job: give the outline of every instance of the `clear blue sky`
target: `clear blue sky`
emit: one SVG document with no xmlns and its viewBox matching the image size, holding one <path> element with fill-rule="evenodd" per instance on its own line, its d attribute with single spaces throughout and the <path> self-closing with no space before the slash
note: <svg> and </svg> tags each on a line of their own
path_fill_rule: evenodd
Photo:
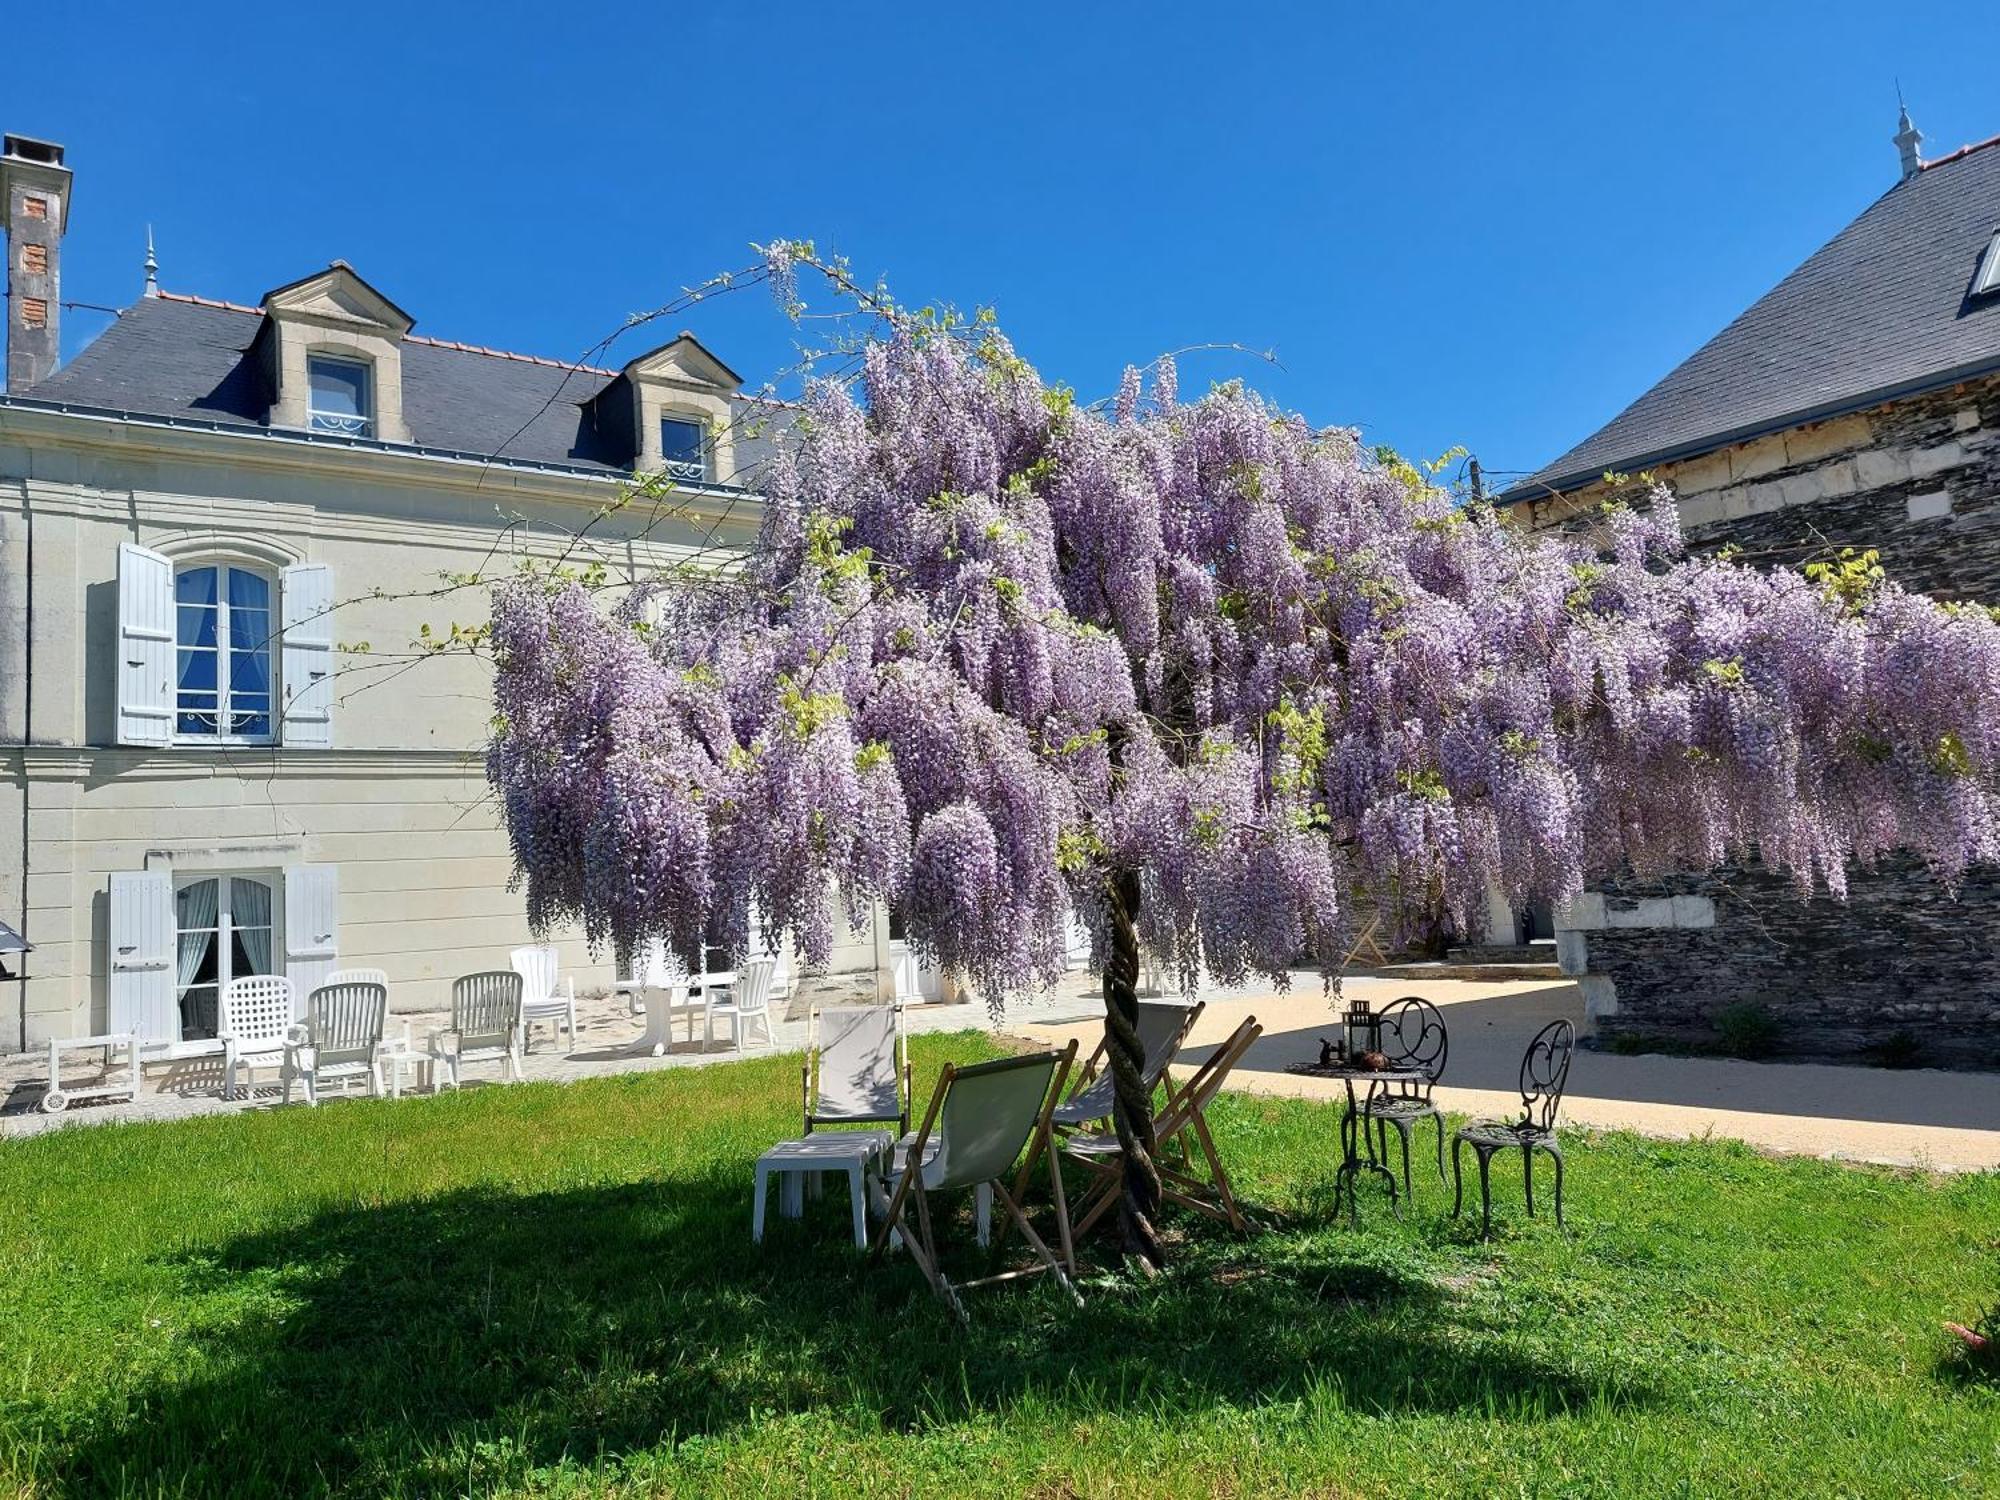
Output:
<svg viewBox="0 0 2000 1500">
<path fill-rule="evenodd" d="M 65 297 L 120 305 L 138 294 L 145 224 L 155 225 L 165 287 L 246 302 L 337 257 L 348 259 L 436 336 L 569 358 L 682 284 L 747 261 L 747 241 L 810 236 L 913 301 L 989 303 L 1044 375 L 1103 395 L 1126 363 L 1211 340 L 1276 348 L 1283 371 L 1216 353 L 1184 361 L 1183 390 L 1242 374 L 1318 422 L 1349 422 L 1415 453 L 1467 443 L 1493 471 L 1531 469 L 1586 434 L 1716 330 L 1895 181 L 1895 78 L 1934 155 L 2000 132 L 2000 7 L 1982 4 L 1268 5 L 1107 5 L 544 4 L 112 5 L 79 1 L 13 17 L 0 127 L 64 141 L 77 177 L 65 263 Z M 789 364 L 792 331 L 761 292 L 706 306 L 682 321 L 754 382 Z M 72 347 L 104 318 L 70 313 Z M 651 342 L 636 335 L 610 357 L 617 364 Z"/>
</svg>

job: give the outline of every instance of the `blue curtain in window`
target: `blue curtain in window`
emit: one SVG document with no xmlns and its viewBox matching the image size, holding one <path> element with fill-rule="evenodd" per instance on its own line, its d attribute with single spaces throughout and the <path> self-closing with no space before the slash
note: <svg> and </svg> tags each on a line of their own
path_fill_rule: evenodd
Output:
<svg viewBox="0 0 2000 1500">
<path fill-rule="evenodd" d="M 175 578 L 177 613 L 177 732 L 183 734 L 212 734 L 218 732 L 217 717 L 218 662 L 217 645 L 218 570 L 212 566 L 179 571 Z"/>
<path fill-rule="evenodd" d="M 270 733 L 271 697 L 271 648 L 272 626 L 269 604 L 270 586 L 266 579 L 252 572 L 231 568 L 228 579 L 230 662 L 230 732 L 236 734 L 258 736 Z"/>
</svg>

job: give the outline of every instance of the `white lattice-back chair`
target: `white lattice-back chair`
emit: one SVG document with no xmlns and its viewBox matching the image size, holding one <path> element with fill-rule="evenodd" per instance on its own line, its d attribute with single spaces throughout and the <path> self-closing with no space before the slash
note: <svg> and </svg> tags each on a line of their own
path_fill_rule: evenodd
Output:
<svg viewBox="0 0 2000 1500">
<path fill-rule="evenodd" d="M 220 996 L 218 1038 L 224 1046 L 224 1098 L 235 1099 L 238 1072 L 253 1073 L 256 1068 L 282 1068 L 287 1036 L 293 1024 L 294 992 L 290 981 L 283 976 L 259 975 L 233 979 Z"/>
<path fill-rule="evenodd" d="M 378 1098 L 384 1091 L 379 1055 L 386 1017 L 387 991 L 383 985 L 368 983 L 321 985 L 307 997 L 304 1021 L 293 1026 L 286 1046 L 281 1075 L 285 1102 L 289 1103 L 294 1080 L 303 1084 L 308 1105 L 316 1105 L 321 1087 L 363 1077 Z"/>
<path fill-rule="evenodd" d="M 769 1007 L 776 960 L 765 957 L 749 960 L 739 972 L 736 981 L 705 1007 L 704 1028 L 704 1051 L 712 1043 L 716 1021 L 723 1020 L 729 1025 L 732 1044 L 741 1051 L 753 1028 L 760 1028 L 766 1045 L 776 1046 L 770 1019 Z"/>
<path fill-rule="evenodd" d="M 441 1064 L 445 1072 L 439 1086 L 461 1087 L 461 1067 L 475 1062 L 499 1062 L 503 1083 L 510 1071 L 516 1082 L 524 1078 L 520 1048 L 520 1007 L 523 984 L 521 975 L 512 969 L 465 975 L 454 981 L 451 1027 L 431 1033 L 429 1052 L 435 1064 Z"/>
<path fill-rule="evenodd" d="M 555 1025 L 560 1036 L 562 1027 L 567 1027 L 569 1052 L 575 1051 L 576 1031 L 574 978 L 560 978 L 557 953 L 552 945 L 536 945 L 514 949 L 510 954 L 511 967 L 522 976 L 521 1027 L 523 1051 L 531 1045 L 531 1028 L 537 1020 L 547 1020 Z"/>
</svg>

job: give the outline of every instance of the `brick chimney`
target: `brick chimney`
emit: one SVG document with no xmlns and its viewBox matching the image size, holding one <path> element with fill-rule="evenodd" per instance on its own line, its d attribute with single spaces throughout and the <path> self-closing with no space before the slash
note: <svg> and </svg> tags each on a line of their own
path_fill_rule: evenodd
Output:
<svg viewBox="0 0 2000 1500">
<path fill-rule="evenodd" d="M 60 246 L 66 223 L 72 173 L 64 166 L 64 148 L 58 144 L 10 134 L 0 137 L 0 224 L 7 232 L 7 269 L 6 390 L 23 393 L 56 371 L 60 347 Z"/>
</svg>

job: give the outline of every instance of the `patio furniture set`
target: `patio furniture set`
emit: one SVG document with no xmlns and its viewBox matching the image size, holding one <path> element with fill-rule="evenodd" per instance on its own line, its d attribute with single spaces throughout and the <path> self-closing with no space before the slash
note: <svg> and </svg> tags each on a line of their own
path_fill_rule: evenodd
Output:
<svg viewBox="0 0 2000 1500">
<path fill-rule="evenodd" d="M 932 1288 L 962 1322 L 966 1316 L 960 1293 L 970 1288 L 1049 1271 L 1077 1302 L 1075 1243 L 1119 1203 L 1124 1159 L 1111 1121 L 1115 1101 L 1105 1038 L 1067 1090 L 1077 1047 L 943 1069 L 919 1127 L 910 1131 L 911 1081 L 901 1005 L 812 1012 L 802 1083 L 803 1136 L 771 1146 L 755 1163 L 752 1237 L 763 1241 L 770 1184 L 777 1179 L 781 1214 L 796 1219 L 827 1174 L 847 1179 L 855 1244 L 876 1263 L 892 1248 L 906 1249 Z M 1357 1223 L 1359 1179 L 1371 1172 L 1387 1180 L 1393 1209 L 1412 1194 L 1409 1139 L 1424 1118 L 1436 1126 L 1438 1172 L 1444 1181 L 1446 1122 L 1432 1095 L 1450 1055 L 1448 1034 L 1439 1007 L 1413 996 L 1375 1013 L 1363 1002 L 1347 1011 L 1348 1036 L 1312 1074 L 1341 1079 L 1347 1088 L 1334 1200 Z M 1205 1005 L 1141 1000 L 1137 1022 L 1164 1201 L 1203 1213 L 1244 1234 L 1249 1228 L 1208 1124 L 1206 1111 L 1262 1031 L 1250 1016 L 1183 1080 L 1172 1069 Z M 1473 1121 L 1452 1131 L 1453 1217 L 1463 1208 L 1462 1152 L 1470 1145 L 1479 1167 L 1483 1233 L 1491 1234 L 1490 1161 L 1502 1150 L 1521 1151 L 1528 1211 L 1533 1215 L 1533 1156 L 1544 1151 L 1554 1160 L 1556 1220 L 1562 1224 L 1563 1156 L 1555 1124 L 1576 1039 L 1573 1023 L 1558 1019 L 1534 1036 L 1521 1062 L 1521 1118 Z M 1005 1210 L 998 1241 L 1018 1229 L 1035 1255 L 1035 1264 L 954 1284 L 939 1261 L 931 1196 L 971 1188 L 977 1242 L 990 1243 L 992 1203 Z M 1032 1173 L 1046 1156 L 1055 1245 L 1036 1232 L 1026 1207 Z M 1063 1166 L 1079 1168 L 1088 1184 L 1072 1215 Z M 1401 1185 L 1389 1163 L 1388 1132 L 1393 1126 L 1401 1141 Z"/>
<path fill-rule="evenodd" d="M 219 999 L 217 1037 L 223 1053 L 223 1096 L 233 1100 L 258 1072 L 275 1072 L 286 1104 L 297 1086 L 310 1106 L 327 1090 L 361 1083 L 375 1096 L 399 1097 L 408 1083 L 428 1090 L 459 1089 L 474 1065 L 497 1065 L 501 1082 L 524 1080 L 523 1058 L 538 1024 L 547 1023 L 574 1053 L 577 1034 L 575 980 L 561 976 L 553 947 L 533 946 L 511 950 L 509 969 L 466 974 L 453 982 L 450 1020 L 419 1043 L 407 1022 L 391 1031 L 386 973 L 376 968 L 337 969 L 302 998 L 289 978 L 273 975 L 240 976 L 226 986 Z M 739 972 L 711 972 L 654 990 L 643 988 L 649 1035 L 683 1013 L 704 1020 L 706 1051 L 721 1024 L 739 1048 L 758 1030 L 767 1044 L 774 1040 L 768 1006 L 775 993 L 776 960 L 760 957 Z M 140 1037 L 116 1035 L 56 1039 L 50 1043 L 50 1084 L 40 1104 L 44 1112 L 60 1112 L 79 1099 L 135 1098 L 144 1046 Z M 62 1053 L 98 1048 L 106 1058 L 101 1077 L 87 1087 L 62 1081 Z M 122 1051 L 126 1066 L 114 1072 L 111 1058 Z"/>
<path fill-rule="evenodd" d="M 1114 1096 L 1105 1043 L 1076 1072 L 1076 1045 L 970 1065 L 946 1064 L 916 1129 L 909 1129 L 913 1097 L 901 1005 L 814 1011 L 802 1076 L 803 1136 L 771 1147 L 755 1164 L 752 1240 L 763 1241 L 769 1184 L 777 1178 L 781 1215 L 797 1217 L 825 1174 L 846 1177 L 855 1242 L 876 1263 L 892 1249 L 906 1250 L 933 1290 L 962 1322 L 966 1317 L 961 1292 L 977 1287 L 1048 1272 L 1077 1303 L 1075 1242 L 1118 1202 L 1124 1154 L 1110 1123 Z M 1185 1081 L 1176 1083 L 1170 1070 L 1203 1006 L 1141 1000 L 1138 1026 L 1165 1197 L 1237 1228 L 1248 1229 L 1204 1115 L 1225 1080 L 1262 1031 L 1250 1017 Z M 1030 1266 L 955 1282 L 943 1271 L 931 1205 L 935 1194 L 972 1191 L 976 1240 L 984 1246 L 1018 1231 L 1035 1255 Z M 1047 1157 L 1052 1235 L 1038 1233 L 1030 1214 L 1028 1191 L 1033 1170 Z M 1081 1169 L 1088 1183 L 1073 1220 L 1063 1172 L 1065 1163 Z M 997 1202 L 1004 1215 L 997 1237 L 992 1232 L 992 1208 Z"/>
<path fill-rule="evenodd" d="M 1352 1222 L 1358 1222 L 1358 1188 L 1364 1174 L 1380 1175 L 1388 1185 L 1392 1209 L 1400 1216 L 1400 1200 L 1412 1196 L 1410 1139 L 1419 1122 L 1429 1118 L 1436 1126 L 1437 1166 L 1441 1182 L 1445 1181 L 1445 1122 L 1432 1094 L 1446 1070 L 1450 1038 L 1439 1007 L 1419 997 L 1406 997 L 1376 1012 L 1364 1001 L 1354 1002 L 1344 1015 L 1344 1038 L 1323 1044 L 1321 1065 L 1297 1070 L 1344 1082 L 1347 1102 L 1341 1118 L 1341 1161 L 1335 1176 L 1335 1212 L 1345 1202 Z M 1563 1224 L 1564 1161 L 1556 1123 L 1575 1043 L 1574 1023 L 1562 1018 L 1540 1029 L 1525 1051 L 1517 1080 L 1523 1108 L 1519 1119 L 1471 1121 L 1452 1132 L 1453 1217 L 1463 1206 L 1462 1149 L 1472 1147 L 1479 1172 L 1483 1233 L 1491 1234 L 1491 1157 L 1508 1149 L 1521 1151 L 1527 1212 L 1534 1214 L 1533 1169 L 1535 1152 L 1545 1152 L 1553 1161 L 1556 1223 Z M 1388 1130 L 1395 1128 L 1401 1144 L 1401 1196 L 1388 1151 Z"/>
</svg>

